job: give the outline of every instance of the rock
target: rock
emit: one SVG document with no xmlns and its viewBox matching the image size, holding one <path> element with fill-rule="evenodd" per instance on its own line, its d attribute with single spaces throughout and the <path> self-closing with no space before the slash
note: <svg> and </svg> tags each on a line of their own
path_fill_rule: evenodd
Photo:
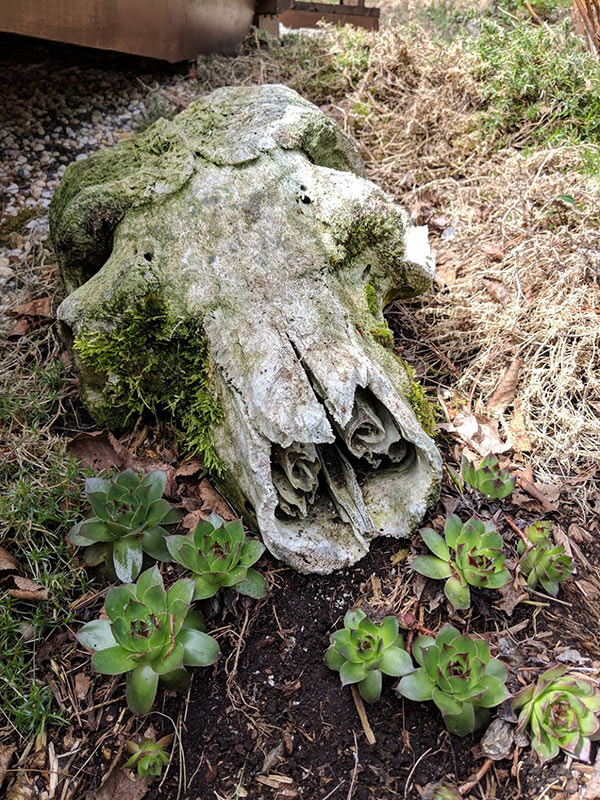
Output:
<svg viewBox="0 0 600 800">
<path fill-rule="evenodd" d="M 320 110 L 283 86 L 221 88 L 169 121 L 162 119 L 142 134 L 70 166 L 49 208 L 51 228 L 63 278 L 72 292 L 58 309 L 58 318 L 79 375 L 83 399 L 98 423 L 114 428 L 126 427 L 146 410 L 170 414 L 191 451 L 199 452 L 238 511 L 259 528 L 270 552 L 300 570 L 326 573 L 361 559 L 375 535 L 408 536 L 438 494 L 441 466 L 438 450 L 417 419 L 427 419 L 427 407 L 402 362 L 394 355 L 382 308 L 394 297 L 411 297 L 429 288 L 434 271 L 425 229 L 411 226 L 406 212 L 365 177 L 354 144 Z"/>
</svg>

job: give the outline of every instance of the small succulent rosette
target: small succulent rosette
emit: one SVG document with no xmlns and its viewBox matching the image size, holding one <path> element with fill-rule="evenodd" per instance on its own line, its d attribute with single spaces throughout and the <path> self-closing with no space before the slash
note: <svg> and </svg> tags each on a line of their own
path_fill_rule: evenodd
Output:
<svg viewBox="0 0 600 800">
<path fill-rule="evenodd" d="M 468 485 L 477 490 L 490 499 L 503 499 L 509 496 L 515 489 L 516 481 L 512 478 L 508 469 L 500 467 L 498 459 L 495 455 L 489 453 L 476 468 L 464 455 L 461 464 L 461 476 Z"/>
<path fill-rule="evenodd" d="M 556 597 L 559 590 L 559 584 L 569 578 L 574 569 L 573 559 L 568 555 L 562 545 L 556 545 L 550 538 L 552 523 L 548 521 L 539 521 L 525 528 L 525 534 L 532 546 L 530 549 L 522 539 L 519 543 L 517 549 L 521 556 L 520 565 L 522 571 L 527 578 L 528 585 L 534 589 L 539 583 L 549 595 Z"/>
<path fill-rule="evenodd" d="M 164 768 L 169 762 L 169 753 L 167 750 L 174 736 L 170 734 L 157 741 L 144 738 L 138 743 L 131 741 L 126 741 L 126 746 L 131 755 L 125 764 L 126 769 L 136 769 L 137 773 L 140 778 L 156 778 L 160 776 Z"/>
<path fill-rule="evenodd" d="M 190 677 L 185 667 L 209 666 L 219 658 L 220 653 L 218 643 L 203 631 L 203 620 L 197 612 L 190 610 L 194 589 L 194 580 L 180 579 L 165 591 L 162 576 L 156 566 L 143 572 L 136 583 L 110 588 L 105 601 L 106 619 L 95 620 L 83 626 L 77 634 L 78 640 L 86 647 L 94 651 L 91 663 L 98 672 L 111 675 L 127 674 L 126 695 L 129 708 L 135 714 L 148 714 L 154 702 L 159 681 L 169 689 L 184 689 L 189 685 Z"/>
<path fill-rule="evenodd" d="M 331 645 L 325 656 L 325 662 L 331 670 L 339 671 L 342 686 L 357 684 L 360 695 L 366 702 L 374 702 L 380 697 L 382 686 L 382 673 L 397 678 L 415 670 L 411 659 L 405 649 L 403 638 L 398 630 L 398 619 L 393 616 L 386 617 L 380 624 L 376 624 L 360 610 L 346 612 L 343 628 L 333 633 L 330 638 Z"/>
<path fill-rule="evenodd" d="M 558 665 L 543 673 L 535 684 L 526 687 L 515 695 L 512 702 L 513 708 L 520 711 L 518 722 L 518 730 L 530 729 L 532 746 L 543 764 L 557 756 L 561 749 L 578 760 L 589 761 L 591 741 L 600 737 L 600 692 L 592 681 L 582 676 L 568 673 L 564 666 Z"/>
<path fill-rule="evenodd" d="M 435 639 L 430 636 L 418 637 L 413 646 L 413 655 L 420 667 L 400 680 L 396 692 L 409 700 L 420 701 L 432 700 L 441 712 L 447 727 L 452 733 L 463 736 L 475 730 L 486 722 L 489 717 L 489 709 L 501 704 L 509 695 L 506 685 L 507 669 L 499 660 L 491 657 L 488 645 L 483 639 L 477 639 L 464 635 L 450 625 L 445 625 Z"/>
<path fill-rule="evenodd" d="M 505 555 L 502 538 L 492 523 L 473 518 L 464 524 L 457 515 L 450 515 L 445 522 L 444 539 L 431 529 L 422 529 L 421 535 L 432 554 L 416 556 L 412 562 L 413 569 L 421 574 L 434 579 L 445 579 L 444 592 L 456 609 L 469 609 L 471 600 L 469 586 L 491 589 L 496 589 L 505 585 L 510 579 L 510 574 L 505 567 Z M 455 558 L 451 556 L 450 549 L 455 550 Z"/>
<path fill-rule="evenodd" d="M 132 470 L 127 470 L 112 478 L 87 478 L 85 485 L 85 493 L 95 515 L 81 521 L 70 530 L 68 538 L 71 543 L 85 548 L 84 557 L 87 564 L 93 566 L 105 562 L 108 569 L 114 572 L 120 581 L 129 582 L 137 578 L 142 568 L 144 554 L 155 560 L 171 560 L 164 539 L 180 521 L 182 515 L 163 498 L 167 477 L 166 470 L 156 470 L 143 477 Z"/>
<path fill-rule="evenodd" d="M 262 542 L 246 537 L 241 521 L 226 522 L 214 512 L 207 520 L 201 521 L 193 532 L 185 536 L 175 535 L 167 538 L 166 543 L 172 558 L 194 575 L 194 600 L 210 598 L 222 587 L 232 587 L 239 593 L 255 598 L 262 598 L 266 593 L 265 578 L 252 567 L 261 556 L 265 548 Z"/>
</svg>

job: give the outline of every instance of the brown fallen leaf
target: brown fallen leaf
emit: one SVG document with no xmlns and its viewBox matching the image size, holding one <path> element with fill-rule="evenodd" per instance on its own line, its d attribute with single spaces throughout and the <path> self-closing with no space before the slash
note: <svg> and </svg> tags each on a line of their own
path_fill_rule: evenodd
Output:
<svg viewBox="0 0 600 800">
<path fill-rule="evenodd" d="M 475 452 L 484 457 L 490 453 L 499 454 L 510 450 L 510 444 L 503 442 L 500 437 L 498 430 L 498 422 L 482 415 L 463 410 L 455 417 L 451 423 L 440 423 L 438 427 L 451 433 L 455 433 Z"/>
<path fill-rule="evenodd" d="M 512 297 L 512 294 L 509 288 L 500 280 L 493 278 L 483 278 L 482 281 L 487 291 L 494 300 L 505 306 L 509 303 Z"/>
<path fill-rule="evenodd" d="M 2 573 L 20 572 L 21 570 L 19 563 L 15 557 L 2 547 L 0 547 L 0 578 L 4 577 Z"/>
<path fill-rule="evenodd" d="M 510 617 L 518 604 L 524 600 L 528 599 L 528 595 L 524 590 L 525 583 L 521 576 L 517 575 L 514 579 L 510 581 L 498 590 L 503 599 L 502 603 L 497 607 Z"/>
<path fill-rule="evenodd" d="M 75 677 L 74 683 L 75 685 L 75 694 L 78 699 L 83 700 L 85 699 L 89 691 L 91 685 L 91 681 L 89 677 L 82 673 L 78 673 Z"/>
<path fill-rule="evenodd" d="M 93 800 L 141 800 L 147 794 L 151 781 L 147 778 L 139 778 L 136 774 L 122 768 L 111 770 L 107 778 L 93 796 Z"/>
<path fill-rule="evenodd" d="M 174 470 L 170 465 L 156 459 L 138 457 L 124 446 L 110 431 L 104 430 L 92 432 L 82 432 L 76 435 L 67 445 L 67 452 L 75 457 L 83 467 L 90 467 L 96 471 L 107 470 L 119 470 L 132 469 L 145 474 L 157 469 L 167 470 L 167 483 L 164 494 L 171 495 L 174 483 Z"/>
<path fill-rule="evenodd" d="M 203 479 L 197 488 L 197 494 L 203 503 L 202 510 L 216 513 L 224 519 L 229 521 L 240 518 L 234 513 L 229 505 L 222 496 L 211 484 L 207 479 Z"/>
<path fill-rule="evenodd" d="M 519 375 L 522 363 L 521 359 L 516 357 L 507 368 L 501 378 L 486 405 L 487 410 L 492 414 L 502 414 L 515 398 L 516 389 L 519 379 Z"/>
<path fill-rule="evenodd" d="M 15 745 L 8 745 L 0 744 L 0 789 L 4 782 L 9 765 L 16 747 Z"/>
<path fill-rule="evenodd" d="M 504 253 L 499 247 L 489 244 L 484 243 L 481 247 L 482 252 L 486 255 L 492 260 L 497 262 L 501 262 L 504 258 Z"/>
<path fill-rule="evenodd" d="M 185 477 L 192 477 L 198 474 L 204 470 L 204 466 L 202 462 L 196 459 L 184 463 L 177 467 L 174 477 L 176 478 Z"/>
<path fill-rule="evenodd" d="M 515 453 L 526 453 L 531 451 L 532 447 L 531 440 L 525 426 L 525 420 L 522 408 L 522 401 L 520 397 L 516 397 L 513 404 L 513 412 L 511 418 L 508 423 L 508 431 L 510 444 Z"/>
<path fill-rule="evenodd" d="M 519 487 L 541 504 L 543 511 L 558 511 L 555 503 L 560 495 L 562 487 L 552 484 L 540 484 L 533 481 L 530 466 L 527 469 L 516 473 L 516 482 Z"/>
<path fill-rule="evenodd" d="M 52 311 L 52 297 L 47 296 L 24 303 L 9 312 L 13 316 L 22 317 L 24 316 L 38 318 L 53 318 Z"/>
<path fill-rule="evenodd" d="M 24 317 L 19 319 L 18 319 L 8 332 L 7 336 L 8 340 L 15 340 L 20 338 L 28 333 L 31 327 L 31 323 Z"/>
<path fill-rule="evenodd" d="M 32 800 L 40 797 L 40 792 L 38 789 L 38 780 L 43 772 L 46 765 L 46 751 L 47 737 L 45 732 L 36 736 L 35 751 L 27 757 L 23 763 L 19 765 L 14 783 L 10 787 L 6 795 L 6 800 Z"/>
<path fill-rule="evenodd" d="M 45 601 L 50 598 L 50 594 L 48 590 L 39 584 L 25 577 L 14 575 L 10 577 L 14 586 L 6 589 L 8 594 L 18 599 L 26 600 Z"/>
</svg>

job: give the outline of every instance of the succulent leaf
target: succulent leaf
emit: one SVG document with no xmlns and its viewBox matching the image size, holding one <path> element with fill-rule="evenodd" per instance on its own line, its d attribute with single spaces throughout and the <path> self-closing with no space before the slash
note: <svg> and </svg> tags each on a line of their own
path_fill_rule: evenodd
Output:
<svg viewBox="0 0 600 800">
<path fill-rule="evenodd" d="M 532 588 L 540 584 L 549 595 L 556 596 L 559 590 L 559 584 L 570 577 L 575 565 L 572 558 L 567 554 L 563 545 L 555 545 L 550 536 L 552 528 L 552 522 L 540 521 L 528 526 L 525 530 L 525 535 L 533 547 L 528 548 L 524 541 L 520 541 L 517 549 L 521 556 L 520 565 L 522 571 L 527 578 L 528 585 Z"/>
<path fill-rule="evenodd" d="M 195 576 L 195 590 L 194 599 L 205 599 L 211 597 L 222 587 L 231 587 L 240 593 L 255 598 L 263 597 L 266 593 L 266 585 L 260 573 L 248 568 L 257 561 L 264 551 L 264 545 L 258 540 L 246 539 L 242 524 L 238 521 L 226 522 L 214 513 L 207 520 L 201 521 L 193 532 L 185 536 L 169 536 L 166 540 L 167 547 L 172 557 Z"/>
<path fill-rule="evenodd" d="M 130 709 L 136 714 L 147 713 L 153 705 L 159 680 L 171 688 L 176 689 L 189 684 L 189 676 L 183 666 L 207 666 L 215 662 L 220 654 L 217 642 L 203 631 L 204 624 L 199 614 L 189 609 L 195 587 L 192 579 L 179 579 L 166 593 L 160 572 L 156 566 L 143 572 L 136 583 L 111 588 L 106 596 L 105 609 L 108 619 L 91 622 L 84 626 L 77 636 L 82 644 L 96 651 L 92 657 L 92 664 L 100 672 L 107 674 L 128 673 L 126 694 Z"/>
<path fill-rule="evenodd" d="M 398 694 L 413 700 L 432 700 L 442 713 L 446 725 L 451 732 L 461 736 L 471 732 L 482 723 L 487 715 L 485 709 L 499 705 L 509 696 L 505 685 L 506 669 L 495 659 L 491 659 L 487 643 L 481 639 L 476 640 L 466 635 L 461 635 L 453 626 L 445 625 L 435 639 L 428 637 L 417 639 L 413 647 L 413 654 L 422 667 L 411 674 L 404 676 L 395 689 Z"/>
<path fill-rule="evenodd" d="M 343 686 L 354 683 L 359 684 L 359 691 L 364 700 L 372 702 L 379 698 L 381 691 L 382 673 L 396 677 L 404 676 L 414 671 L 410 657 L 404 648 L 403 638 L 398 634 L 398 619 L 390 615 L 377 625 L 360 610 L 348 611 L 344 618 L 344 628 L 334 632 L 330 637 L 331 645 L 325 655 L 325 663 L 331 669 L 339 672 Z"/>
<path fill-rule="evenodd" d="M 85 555 L 91 565 L 105 561 L 121 581 L 131 581 L 136 579 L 141 571 L 144 554 L 158 560 L 171 560 L 164 540 L 170 529 L 180 521 L 182 515 L 161 497 L 166 484 L 166 471 L 158 470 L 143 477 L 132 470 L 127 470 L 111 478 L 87 478 L 85 485 L 85 492 L 94 515 L 73 527 L 69 533 L 69 540 L 77 546 L 89 547 L 102 541 L 109 545 L 105 548 L 86 549 Z"/>
<path fill-rule="evenodd" d="M 518 721 L 518 731 L 530 727 L 532 735 L 532 746 L 543 764 L 557 755 L 561 749 L 573 757 L 588 761 L 590 750 L 590 737 L 596 737 L 600 729 L 600 693 L 594 683 L 584 677 L 567 673 L 566 667 L 559 665 L 542 674 L 537 681 L 516 694 L 512 701 L 513 709 L 521 709 Z"/>
<path fill-rule="evenodd" d="M 428 529 L 421 531 L 423 539 L 434 555 L 417 555 L 412 562 L 413 569 L 421 574 L 434 579 L 446 579 L 445 592 L 448 599 L 456 609 L 467 609 L 470 605 L 470 593 L 468 585 L 492 589 L 497 589 L 505 585 L 510 579 L 510 574 L 504 567 L 505 557 L 502 539 L 490 522 L 485 523 L 477 518 L 472 518 L 463 524 L 458 516 L 452 514 L 445 522 L 445 541 L 433 531 Z M 449 548 L 455 551 L 455 557 L 453 561 Z"/>
<path fill-rule="evenodd" d="M 491 499 L 503 499 L 510 495 L 514 490 L 516 484 L 515 479 L 511 477 L 508 469 L 501 468 L 495 455 L 489 453 L 476 468 L 464 455 L 461 464 L 461 475 L 467 484 Z"/>
</svg>

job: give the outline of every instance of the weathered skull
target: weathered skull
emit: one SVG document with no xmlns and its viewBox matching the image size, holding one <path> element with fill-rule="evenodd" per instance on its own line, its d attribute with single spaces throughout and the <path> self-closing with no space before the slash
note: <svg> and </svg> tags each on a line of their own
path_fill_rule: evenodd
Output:
<svg viewBox="0 0 600 800">
<path fill-rule="evenodd" d="M 394 297 L 411 297 L 428 288 L 434 271 L 425 229 L 411 227 L 407 214 L 362 175 L 362 165 L 352 142 L 320 110 L 283 86 L 223 88 L 195 103 L 171 122 L 160 120 L 140 136 L 70 166 L 51 206 L 51 225 L 64 279 L 71 292 L 57 313 L 80 374 L 82 397 L 98 423 L 121 428 L 145 410 L 166 412 L 187 437 L 187 446 L 201 452 L 238 511 L 256 523 L 272 553 L 300 570 L 326 573 L 362 558 L 375 535 L 405 536 L 413 530 L 436 495 L 440 473 L 440 456 L 415 415 L 417 391 L 403 363 L 394 355 L 381 308 Z"/>
</svg>

